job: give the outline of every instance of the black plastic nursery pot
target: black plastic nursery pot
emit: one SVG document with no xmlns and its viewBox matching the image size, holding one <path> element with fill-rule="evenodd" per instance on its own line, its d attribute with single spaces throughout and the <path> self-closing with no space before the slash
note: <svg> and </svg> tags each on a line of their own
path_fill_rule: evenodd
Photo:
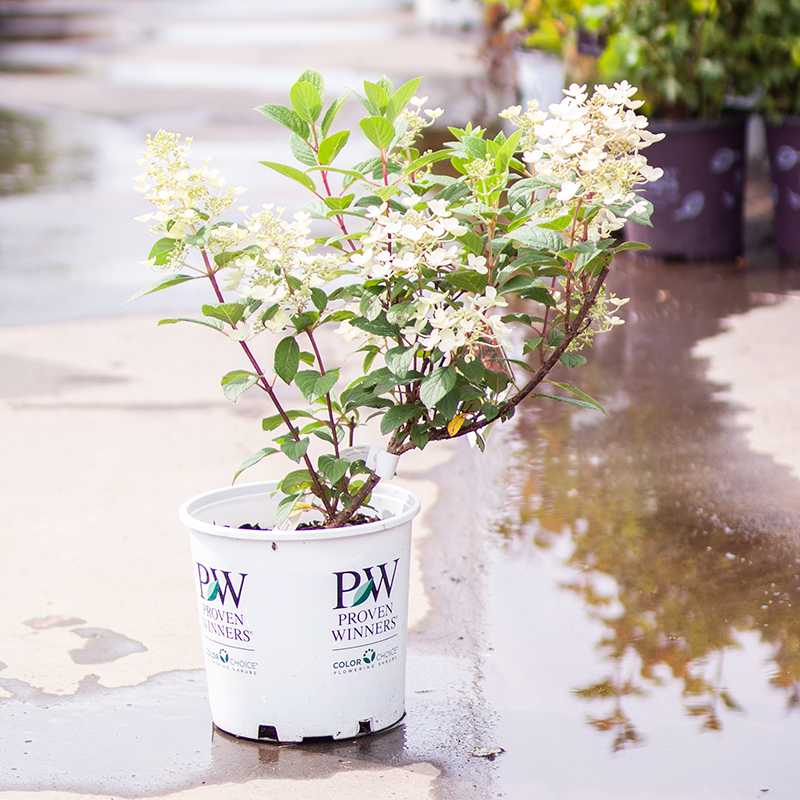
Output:
<svg viewBox="0 0 800 800">
<path fill-rule="evenodd" d="M 775 216 L 775 232 L 778 250 L 786 256 L 800 257 L 800 116 L 786 117 L 780 124 L 766 124 L 767 147 L 769 159 L 771 185 Z"/>
<path fill-rule="evenodd" d="M 657 181 L 648 185 L 643 196 L 653 204 L 652 228 L 632 223 L 626 226 L 627 238 L 649 244 L 653 256 L 691 261 L 727 261 L 741 255 L 743 251 L 743 198 L 746 161 L 745 156 L 746 115 L 737 115 L 713 120 L 677 122 L 656 122 L 649 126 L 653 132 L 666 134 L 665 138 L 649 147 L 645 152 L 651 166 L 663 168 L 664 175 Z"/>
</svg>

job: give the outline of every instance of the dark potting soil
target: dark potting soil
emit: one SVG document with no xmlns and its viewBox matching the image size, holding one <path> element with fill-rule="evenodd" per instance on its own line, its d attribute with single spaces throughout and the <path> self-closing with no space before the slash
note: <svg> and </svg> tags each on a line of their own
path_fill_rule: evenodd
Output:
<svg viewBox="0 0 800 800">
<path fill-rule="evenodd" d="M 343 527 L 366 524 L 378 521 L 377 517 L 370 517 L 365 514 L 361 513 L 359 514 L 354 514 L 348 522 Z M 317 520 L 312 522 L 302 523 L 297 526 L 296 530 L 311 530 L 324 529 L 324 522 Z"/>
<path fill-rule="evenodd" d="M 360 513 L 353 516 L 343 527 L 366 524 L 378 521 L 377 517 L 370 517 L 366 514 Z M 299 524 L 295 530 L 321 530 L 325 528 L 324 523 L 320 520 L 313 521 Z M 274 529 L 267 528 L 263 528 L 258 524 L 245 523 L 237 527 L 240 529 L 262 531 L 269 531 Z"/>
</svg>

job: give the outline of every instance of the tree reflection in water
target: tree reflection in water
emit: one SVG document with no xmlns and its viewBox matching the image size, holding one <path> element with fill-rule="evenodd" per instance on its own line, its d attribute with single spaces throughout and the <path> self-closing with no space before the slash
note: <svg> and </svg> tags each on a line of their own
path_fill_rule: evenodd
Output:
<svg viewBox="0 0 800 800">
<path fill-rule="evenodd" d="M 645 736 L 625 709 L 625 700 L 677 680 L 686 714 L 699 722 L 700 731 L 722 731 L 726 714 L 743 712 L 724 676 L 725 653 L 742 646 L 749 632 L 770 647 L 769 682 L 785 695 L 788 711 L 800 705 L 800 513 L 796 479 L 768 458 L 749 452 L 729 407 L 713 398 L 714 388 L 703 377 L 702 365 L 690 356 L 693 343 L 717 331 L 720 317 L 749 307 L 746 278 L 656 270 L 630 273 L 628 284 L 614 289 L 621 295 L 632 294 L 635 317 L 607 342 L 578 385 L 610 407 L 608 420 L 557 405 L 521 419 L 517 429 L 524 461 L 515 514 L 503 534 L 530 536 L 537 548 L 549 549 L 568 532 L 572 549 L 565 562 L 575 576 L 561 587 L 581 597 L 588 615 L 602 624 L 605 633 L 595 646 L 608 663 L 608 671 L 573 689 L 575 695 L 592 705 L 587 720 L 597 730 L 611 734 L 614 752 L 644 743 Z"/>
</svg>

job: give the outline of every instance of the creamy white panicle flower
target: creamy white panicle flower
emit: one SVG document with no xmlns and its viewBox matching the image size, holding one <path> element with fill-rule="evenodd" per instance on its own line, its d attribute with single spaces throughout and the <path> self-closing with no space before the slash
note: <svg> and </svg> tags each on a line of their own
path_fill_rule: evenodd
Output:
<svg viewBox="0 0 800 800">
<path fill-rule="evenodd" d="M 446 200 L 442 199 L 432 199 L 427 202 L 427 206 L 436 217 L 451 217 L 451 212 L 448 208 Z"/>
<path fill-rule="evenodd" d="M 380 209 L 373 207 L 369 209 L 368 216 L 372 221 L 372 227 L 361 240 L 361 252 L 350 255 L 349 263 L 358 268 L 362 277 L 382 280 L 406 276 L 417 277 L 423 265 L 436 269 L 457 268 L 462 262 L 463 256 L 456 238 L 466 232 L 466 228 L 450 212 L 444 201 L 431 200 L 421 209 L 409 208 L 404 212 L 384 206 Z"/>
<path fill-rule="evenodd" d="M 571 200 L 576 194 L 580 188 L 580 184 L 572 181 L 563 181 L 560 191 L 556 195 L 558 200 L 565 203 Z"/>
<path fill-rule="evenodd" d="M 483 295 L 476 297 L 474 300 L 475 305 L 483 309 L 487 309 L 497 307 L 507 307 L 508 303 L 502 295 L 498 295 L 496 287 L 491 286 L 487 286 Z"/>
<path fill-rule="evenodd" d="M 476 256 L 475 254 L 469 253 L 467 256 L 467 266 L 471 269 L 481 274 L 487 274 L 488 270 L 486 258 L 482 256 Z"/>
<path fill-rule="evenodd" d="M 599 84 L 590 98 L 585 87 L 574 84 L 564 90 L 564 100 L 550 106 L 551 118 L 537 120 L 531 136 L 530 127 L 523 127 L 519 107 L 512 107 L 501 113 L 525 131 L 525 135 L 521 141 L 524 162 L 529 165 L 530 174 L 551 177 L 560 183 L 555 197 L 563 207 L 586 201 L 608 205 L 629 205 L 636 202 L 635 190 L 639 185 L 658 179 L 664 173 L 649 166 L 639 151 L 662 138 L 664 134 L 654 134 L 646 129 L 648 119 L 635 113 L 641 102 L 631 99 L 637 90 L 625 81 L 610 87 Z M 618 227 L 615 216 L 611 214 L 590 229 L 594 234 Z M 558 215 L 564 212 L 564 207 L 551 209 L 550 215 Z"/>
<path fill-rule="evenodd" d="M 177 241 L 190 234 L 203 225 L 206 218 L 217 216 L 234 204 L 244 188 L 223 188 L 225 183 L 217 171 L 208 168 L 208 159 L 203 160 L 200 167 L 192 167 L 189 162 L 191 138 L 186 138 L 182 143 L 178 134 L 161 130 L 154 136 L 147 136 L 147 150 L 136 163 L 145 171 L 136 178 L 138 184 L 135 188 L 140 192 L 156 207 L 156 211 L 138 218 L 148 224 L 152 232 Z M 183 264 L 184 248 L 175 246 L 164 268 L 171 270 Z"/>
</svg>

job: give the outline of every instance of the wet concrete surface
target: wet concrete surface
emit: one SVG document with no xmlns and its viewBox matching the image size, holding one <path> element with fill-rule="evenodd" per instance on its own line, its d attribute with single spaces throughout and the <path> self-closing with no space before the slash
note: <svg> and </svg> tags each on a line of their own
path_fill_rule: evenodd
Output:
<svg viewBox="0 0 800 800">
<path fill-rule="evenodd" d="M 430 609 L 409 635 L 408 717 L 392 731 L 352 742 L 276 746 L 240 741 L 212 730 L 201 669 L 174 668 L 110 689 L 89 671 L 74 693 L 51 693 L 19 677 L 19 665 L 0 669 L 0 793 L 45 791 L 142 797 L 233 783 L 229 796 L 255 780 L 321 781 L 337 775 L 399 767 L 430 770 L 418 795 L 452 799 L 637 800 L 796 798 L 795 750 L 800 714 L 800 473 L 754 445 L 737 407 L 725 394 L 726 379 L 708 380 L 715 338 L 752 312 L 783 308 L 800 290 L 800 273 L 771 250 L 768 195 L 762 181 L 751 197 L 747 264 L 691 265 L 628 260 L 615 265 L 613 289 L 630 300 L 624 325 L 602 340 L 576 383 L 606 405 L 608 418 L 554 404 L 519 415 L 512 429 L 494 436 L 485 459 L 464 448 L 413 476 L 436 483 L 439 497 L 425 509 L 431 533 L 421 542 L 422 573 Z M 276 100 L 296 73 L 273 72 L 264 92 L 221 85 L 198 91 L 189 56 L 217 22 L 211 3 L 194 4 L 192 20 L 182 16 L 186 3 L 128 3 L 118 17 L 104 15 L 102 5 L 86 4 L 77 35 L 54 49 L 20 35 L 5 62 L 38 71 L 0 76 L 0 138 L 0 326 L 119 315 L 121 303 L 146 281 L 138 264 L 150 243 L 130 219 L 142 210 L 129 181 L 146 129 L 174 123 L 191 134 L 233 183 L 248 183 L 256 197 L 297 199 L 268 173 L 251 170 L 258 159 L 283 157 L 277 134 L 247 112 L 273 92 Z M 78 614 L 37 614 L 35 597 L 19 622 L 33 633 L 68 632 L 70 661 L 102 670 L 158 650 L 156 629 L 138 634 L 75 608 Z M 3 351 L 1 398 L 18 404 L 34 392 L 57 401 L 77 390 L 119 391 L 127 381 L 109 369 L 89 369 L 57 356 L 33 358 Z M 274 26 L 249 24 L 264 9 L 242 2 L 233 4 L 221 39 L 263 45 L 276 35 Z M 346 12 L 371 14 L 371 35 L 386 45 L 396 24 L 397 5 L 352 1 Z M 753 386 L 753 397 L 796 382 L 797 353 L 792 351 L 778 363 L 774 386 Z M 283 17 L 282 35 L 315 36 L 287 7 L 270 4 L 269 14 Z M 175 295 L 150 299 L 125 313 L 174 309 Z M 476 747 L 503 747 L 494 762 L 470 755 Z M 742 357 L 741 372 L 772 355 L 768 349 Z M 149 71 L 138 67 L 160 53 L 172 66 Z M 785 412 L 788 438 L 797 435 L 792 412 Z M 222 84 L 243 73 L 220 71 Z M 338 66 L 357 76 L 362 64 Z M 81 40 L 89 28 L 103 37 Z"/>
<path fill-rule="evenodd" d="M 527 414 L 518 424 L 508 518 L 494 535 L 488 614 L 494 621 L 486 678 L 487 702 L 498 713 L 497 742 L 508 745 L 497 775 L 506 797 L 720 798 L 791 797 L 797 792 L 793 750 L 800 723 L 800 499 L 798 474 L 750 448 L 733 407 L 717 397 L 721 387 L 704 379 L 704 362 L 694 355 L 695 344 L 719 333 L 727 318 L 779 299 L 770 290 L 797 291 L 797 273 L 648 263 L 626 265 L 614 276 L 617 291 L 632 298 L 627 324 L 604 341 L 579 382 L 609 409 L 608 420 L 553 408 Z M 513 608 L 529 610 L 529 616 L 508 613 Z M 797 361 L 784 364 L 791 376 Z"/>
</svg>

